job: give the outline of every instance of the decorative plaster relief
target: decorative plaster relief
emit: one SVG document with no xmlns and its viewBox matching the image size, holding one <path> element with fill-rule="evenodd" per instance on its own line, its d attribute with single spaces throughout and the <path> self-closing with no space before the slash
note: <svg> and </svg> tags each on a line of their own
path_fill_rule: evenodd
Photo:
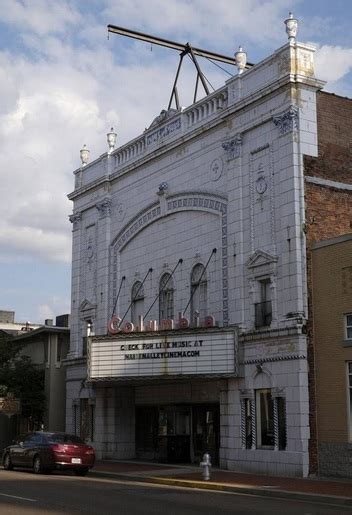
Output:
<svg viewBox="0 0 352 515">
<path fill-rule="evenodd" d="M 168 110 L 162 110 L 159 115 L 155 118 L 151 124 L 148 129 L 155 127 L 159 125 L 169 119 L 175 116 L 179 111 L 175 109 L 171 108 Z"/>
<path fill-rule="evenodd" d="M 101 219 L 112 216 L 111 215 L 111 199 L 107 198 L 96 204 L 96 207 L 99 213 L 99 218 Z"/>
<path fill-rule="evenodd" d="M 116 219 L 118 222 L 122 222 L 124 219 L 126 215 L 126 210 L 124 204 L 120 202 L 116 205 L 115 210 L 114 209 Z"/>
<path fill-rule="evenodd" d="M 240 157 L 241 153 L 242 139 L 240 133 L 233 138 L 227 141 L 222 144 L 222 148 L 225 150 L 226 154 L 228 160 Z"/>
<path fill-rule="evenodd" d="M 166 182 L 162 182 L 161 184 L 160 182 L 157 193 L 160 196 L 165 195 L 167 193 L 168 189 L 168 183 Z"/>
<path fill-rule="evenodd" d="M 86 254 L 87 256 L 87 260 L 88 266 L 90 266 L 94 257 L 95 253 L 95 249 L 94 245 L 91 240 L 89 241 L 88 241 Z"/>
<path fill-rule="evenodd" d="M 156 143 L 166 137 L 174 133 L 179 131 L 181 128 L 181 119 L 180 117 L 175 120 L 160 128 L 151 133 L 146 136 L 146 145 L 148 146 Z"/>
<path fill-rule="evenodd" d="M 281 114 L 273 117 L 273 123 L 279 130 L 280 135 L 284 135 L 288 133 L 293 131 L 297 131 L 299 127 L 299 110 L 297 106 L 291 105 L 288 110 Z"/>
<path fill-rule="evenodd" d="M 263 227 L 270 223 L 270 231 L 264 230 L 269 235 L 267 245 L 270 245 L 272 253 L 276 253 L 275 232 L 275 207 L 274 184 L 274 173 L 273 152 L 270 145 L 267 143 L 250 151 L 250 179 L 249 183 L 250 201 L 250 225 L 251 247 L 253 253 L 255 248 L 264 245 L 260 239 L 263 232 Z"/>
<path fill-rule="evenodd" d="M 80 276 L 81 294 L 87 299 L 91 299 L 95 302 L 97 287 L 97 258 L 96 253 L 97 225 L 91 225 L 85 228 L 85 240 L 83 244 L 84 254 L 83 252 L 80 270 Z"/>
<path fill-rule="evenodd" d="M 312 52 L 301 49 L 297 49 L 297 73 L 308 76 L 314 76 L 314 71 L 313 54 Z"/>
<path fill-rule="evenodd" d="M 210 177 L 212 181 L 216 181 L 219 180 L 222 174 L 223 168 L 223 162 L 221 158 L 217 158 L 215 159 L 214 159 L 210 166 Z"/>
<path fill-rule="evenodd" d="M 69 217 L 70 222 L 73 224 L 73 231 L 80 229 L 82 218 L 82 214 L 80 213 L 76 213 L 69 215 Z"/>
</svg>

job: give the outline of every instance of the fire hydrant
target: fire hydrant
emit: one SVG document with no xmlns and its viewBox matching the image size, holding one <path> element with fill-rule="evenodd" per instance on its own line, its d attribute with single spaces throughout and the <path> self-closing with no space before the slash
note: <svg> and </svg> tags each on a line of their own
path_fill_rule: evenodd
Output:
<svg viewBox="0 0 352 515">
<path fill-rule="evenodd" d="M 211 457 L 209 453 L 205 453 L 202 458 L 202 461 L 200 462 L 200 466 L 203 467 L 203 480 L 207 481 L 208 480 L 210 479 L 210 469 L 212 465 L 211 462 Z"/>
</svg>

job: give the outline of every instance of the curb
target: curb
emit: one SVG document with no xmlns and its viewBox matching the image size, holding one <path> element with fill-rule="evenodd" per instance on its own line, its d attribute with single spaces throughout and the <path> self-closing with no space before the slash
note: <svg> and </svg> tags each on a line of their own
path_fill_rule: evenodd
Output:
<svg viewBox="0 0 352 515">
<path fill-rule="evenodd" d="M 142 476 L 131 474 L 125 474 L 103 471 L 97 471 L 91 470 L 89 476 L 103 477 L 127 481 L 144 483 L 157 484 L 167 486 L 172 486 L 196 489 L 229 492 L 241 494 L 274 498 L 285 499 L 290 499 L 314 502 L 324 504 L 344 506 L 352 506 L 352 497 L 346 497 L 284 490 L 277 489 L 271 490 L 264 487 L 246 486 L 235 486 L 231 484 L 208 482 L 203 482 L 184 479 L 168 478 L 153 476 Z"/>
</svg>

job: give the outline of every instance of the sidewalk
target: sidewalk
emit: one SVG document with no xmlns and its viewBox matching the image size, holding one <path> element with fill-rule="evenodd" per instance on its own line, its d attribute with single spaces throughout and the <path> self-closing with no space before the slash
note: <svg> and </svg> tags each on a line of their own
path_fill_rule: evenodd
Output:
<svg viewBox="0 0 352 515">
<path fill-rule="evenodd" d="M 134 461 L 98 461 L 90 474 L 98 476 L 113 477 L 120 479 L 173 486 L 228 491 L 256 495 L 285 498 L 291 498 L 339 505 L 352 506 L 352 480 L 324 479 L 305 479 L 246 474 L 216 469 L 211 470 L 211 480 L 203 481 L 201 467 L 149 463 Z"/>
</svg>

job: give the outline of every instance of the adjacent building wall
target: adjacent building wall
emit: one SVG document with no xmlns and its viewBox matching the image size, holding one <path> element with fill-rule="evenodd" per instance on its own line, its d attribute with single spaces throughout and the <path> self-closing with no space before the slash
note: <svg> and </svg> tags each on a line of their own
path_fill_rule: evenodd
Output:
<svg viewBox="0 0 352 515">
<path fill-rule="evenodd" d="M 352 100 L 323 92 L 317 92 L 318 156 L 304 156 L 305 192 L 307 248 L 307 273 L 309 304 L 308 319 L 308 357 L 309 363 L 310 423 L 311 436 L 310 445 L 310 473 L 319 473 L 318 456 L 317 415 L 315 375 L 315 357 L 319 352 L 318 342 L 316 342 L 313 330 L 313 313 L 311 255 L 311 250 L 314 243 L 351 232 L 352 222 L 352 158 L 351 154 L 352 140 Z"/>
<path fill-rule="evenodd" d="M 352 417 L 349 391 L 348 372 L 348 363 L 352 363 L 352 342 L 346 339 L 345 327 L 346 329 L 345 313 L 352 313 L 352 234 L 324 241 L 313 246 L 312 255 L 312 283 L 313 323 L 315 351 L 316 400 L 319 461 L 319 474 L 352 478 L 352 446 L 350 426 Z"/>
</svg>

